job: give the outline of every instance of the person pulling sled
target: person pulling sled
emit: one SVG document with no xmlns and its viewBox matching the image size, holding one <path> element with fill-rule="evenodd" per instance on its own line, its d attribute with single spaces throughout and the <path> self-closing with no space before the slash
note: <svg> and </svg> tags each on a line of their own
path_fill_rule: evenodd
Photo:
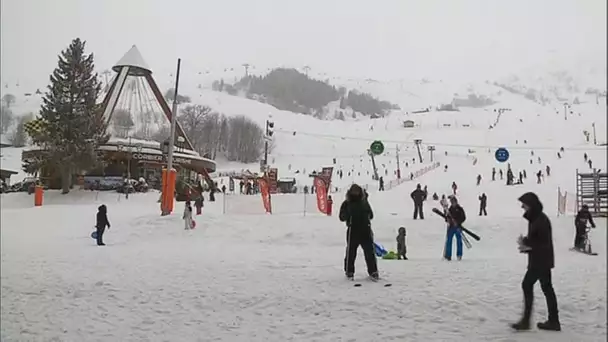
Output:
<svg viewBox="0 0 608 342">
<path fill-rule="evenodd" d="M 340 207 L 339 218 L 341 222 L 345 222 L 347 226 L 347 243 L 346 254 L 344 264 L 346 277 L 352 280 L 355 272 L 355 261 L 357 254 L 357 249 L 360 245 L 364 252 L 367 269 L 369 276 L 374 280 L 378 280 L 379 276 L 377 266 L 377 261 L 374 252 L 373 233 L 371 227 L 371 221 L 373 218 L 373 211 L 362 188 L 358 184 L 353 184 L 347 192 L 346 199 Z"/>
</svg>

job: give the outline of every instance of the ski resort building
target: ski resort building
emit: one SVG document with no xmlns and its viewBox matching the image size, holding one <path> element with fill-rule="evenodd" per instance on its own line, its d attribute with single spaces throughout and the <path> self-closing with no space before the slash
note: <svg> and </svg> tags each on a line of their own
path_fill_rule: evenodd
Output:
<svg viewBox="0 0 608 342">
<path fill-rule="evenodd" d="M 166 166 L 169 142 L 170 124 L 172 113 L 152 75 L 152 71 L 144 61 L 135 44 L 112 68 L 115 73 L 114 77 L 106 84 L 102 95 L 102 107 L 101 114 L 107 125 L 110 138 L 106 144 L 98 147 L 104 158 L 105 166 L 101 169 L 90 171 L 83 175 L 74 176 L 118 177 L 138 179 L 142 177 L 150 181 L 160 180 L 162 167 Z M 173 162 L 178 172 L 178 179 L 197 180 L 197 173 L 202 175 L 208 182 L 212 182 L 208 174 L 215 171 L 216 165 L 214 161 L 200 155 L 195 148 L 179 123 L 176 126 L 174 157 Z M 57 184 L 53 170 L 41 170 L 41 178 L 52 184 Z M 39 150 L 35 148 L 23 152 L 22 157 L 24 161 L 37 156 Z"/>
</svg>

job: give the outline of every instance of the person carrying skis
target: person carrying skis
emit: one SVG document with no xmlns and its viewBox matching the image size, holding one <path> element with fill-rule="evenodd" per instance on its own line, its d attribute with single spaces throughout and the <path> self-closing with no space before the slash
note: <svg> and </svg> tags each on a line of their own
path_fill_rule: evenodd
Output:
<svg viewBox="0 0 608 342">
<path fill-rule="evenodd" d="M 408 260 L 408 259 L 406 255 L 407 250 L 406 245 L 406 231 L 405 227 L 400 227 L 398 230 L 398 235 L 396 238 L 397 244 L 397 248 L 398 260 Z"/>
<path fill-rule="evenodd" d="M 186 201 L 185 204 L 184 211 L 182 219 L 184 220 L 184 224 L 185 230 L 188 230 L 193 229 L 192 208 L 190 201 Z"/>
<path fill-rule="evenodd" d="M 481 197 L 480 195 L 479 197 L 480 205 L 479 216 L 487 216 L 487 210 L 486 212 L 487 202 L 487 197 L 485 193 L 482 193 Z"/>
<path fill-rule="evenodd" d="M 418 216 L 420 216 L 420 219 L 424 219 L 423 205 L 424 199 L 425 201 L 426 196 L 425 192 L 421 189 L 421 185 L 419 184 L 418 183 L 416 189 L 412 192 L 410 196 L 412 199 L 414 203 L 414 210 L 413 219 L 418 219 Z"/>
<path fill-rule="evenodd" d="M 106 205 L 102 205 L 98 207 L 98 211 L 96 215 L 96 233 L 97 235 L 96 240 L 98 246 L 105 246 L 105 243 L 103 241 L 103 236 L 106 226 L 109 230 L 111 226 L 107 216 L 107 209 Z"/>
<path fill-rule="evenodd" d="M 523 316 L 518 322 L 511 325 L 514 330 L 529 330 L 534 296 L 533 291 L 535 282 L 540 281 L 541 287 L 546 299 L 548 310 L 548 321 L 538 323 L 537 327 L 542 330 L 547 330 L 560 331 L 561 327 L 558 315 L 558 308 L 556 296 L 552 284 L 551 269 L 554 268 L 554 251 L 552 237 L 552 226 L 550 220 L 543 211 L 543 206 L 538 197 L 535 193 L 529 192 L 522 195 L 519 199 L 525 212 L 523 216 L 528 222 L 527 236 L 520 236 L 518 239 L 520 253 L 528 253 L 528 268 L 522 282 L 522 288 L 524 296 L 524 309 Z"/>
<path fill-rule="evenodd" d="M 462 231 L 461 227 L 463 222 L 466 220 L 466 215 L 464 210 L 458 203 L 456 196 L 450 196 L 450 200 L 451 204 L 448 210 L 448 214 L 445 219 L 448 223 L 448 227 L 446 239 L 445 254 L 444 258 L 449 261 L 451 261 L 452 253 L 452 242 L 454 237 L 456 237 L 456 241 L 457 249 L 456 253 L 458 260 L 462 259 L 463 252 Z"/>
<path fill-rule="evenodd" d="M 574 248 L 580 250 L 584 250 L 584 245 L 587 232 L 587 224 L 590 224 L 592 228 L 596 227 L 589 209 L 588 205 L 584 204 L 581 209 L 577 214 L 575 218 L 575 226 L 576 230 L 574 244 Z"/>
<path fill-rule="evenodd" d="M 345 273 L 348 279 L 352 279 L 355 272 L 355 261 L 357 254 L 357 249 L 360 245 L 364 252 L 368 273 L 371 278 L 376 280 L 379 279 L 376 257 L 374 252 L 373 235 L 371 227 L 371 221 L 373 218 L 373 212 L 371 207 L 365 196 L 363 189 L 358 184 L 353 184 L 348 191 L 346 195 L 346 200 L 342 203 L 339 214 L 339 218 L 341 222 L 345 222 L 347 226 L 347 244 L 345 260 Z"/>
</svg>

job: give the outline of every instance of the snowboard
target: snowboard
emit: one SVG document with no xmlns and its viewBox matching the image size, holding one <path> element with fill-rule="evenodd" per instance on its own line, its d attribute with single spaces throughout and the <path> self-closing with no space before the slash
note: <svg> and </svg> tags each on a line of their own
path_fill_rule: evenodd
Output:
<svg viewBox="0 0 608 342">
<path fill-rule="evenodd" d="M 597 256 L 599 254 L 595 252 L 587 252 L 574 248 L 570 248 L 569 250 L 574 252 L 578 252 L 579 253 L 593 256 Z"/>
</svg>

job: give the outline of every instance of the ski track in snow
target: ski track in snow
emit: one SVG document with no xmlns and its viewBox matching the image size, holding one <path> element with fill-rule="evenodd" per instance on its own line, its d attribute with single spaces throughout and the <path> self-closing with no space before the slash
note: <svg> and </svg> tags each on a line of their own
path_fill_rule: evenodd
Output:
<svg viewBox="0 0 608 342">
<path fill-rule="evenodd" d="M 525 226 L 520 218 L 504 219 L 489 228 L 476 228 L 483 240 L 467 251 L 462 262 L 440 261 L 444 232 L 438 217 L 408 223 L 408 261 L 378 261 L 382 276 L 394 285 L 388 288 L 367 280 L 358 288 L 343 278 L 344 229 L 335 219 L 321 216 L 259 215 L 223 216 L 218 202 L 206 205 L 205 214 L 194 231 L 183 231 L 179 204 L 176 215 L 160 218 L 153 203 L 157 196 L 150 193 L 110 207 L 109 216 L 113 226 L 106 236 L 108 246 L 98 249 L 88 235 L 97 204 L 46 206 L 38 209 L 37 215 L 24 215 L 23 209 L 5 209 L 2 214 L 2 341 L 457 341 L 602 341 L 606 339 L 606 264 L 604 256 L 592 257 L 567 251 L 572 239 L 571 218 L 553 218 L 557 261 L 554 277 L 563 327 L 562 333 L 532 331 L 514 334 L 507 325 L 519 317 L 522 307 L 521 280 L 525 271 L 525 256 L 516 253 L 515 238 Z M 376 239 L 392 249 L 395 231 L 402 219 L 380 214 L 374 222 Z M 545 298 L 536 286 L 535 321 L 546 318 Z M 604 230 L 594 234 L 594 247 L 601 255 L 606 253 Z M 361 252 L 357 260 L 356 280 L 363 279 L 366 274 Z M 260 205 L 258 196 L 241 198 L 250 205 Z"/>
</svg>

